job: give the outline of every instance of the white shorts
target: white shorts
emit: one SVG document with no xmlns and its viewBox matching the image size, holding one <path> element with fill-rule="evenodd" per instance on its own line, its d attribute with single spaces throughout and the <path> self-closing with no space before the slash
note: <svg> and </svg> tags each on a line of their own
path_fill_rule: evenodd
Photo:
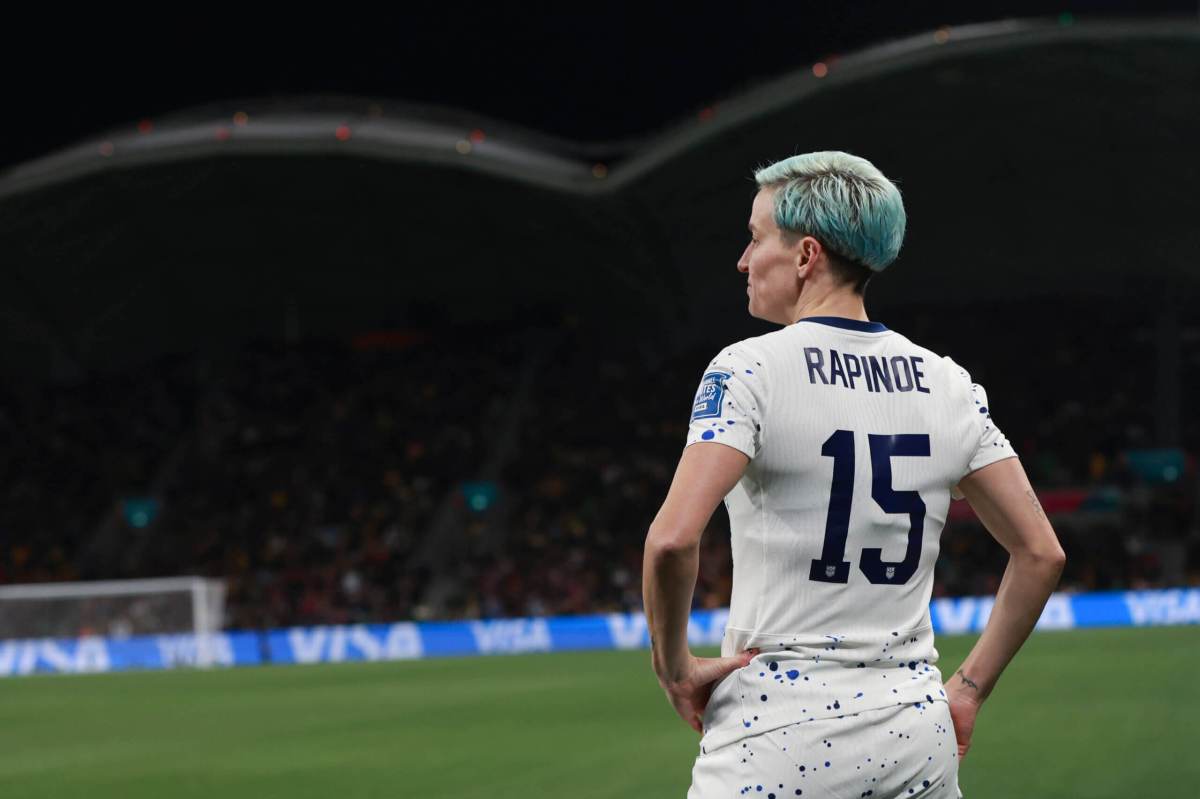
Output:
<svg viewBox="0 0 1200 799">
<path fill-rule="evenodd" d="M 959 799 L 957 746 L 947 702 L 941 700 L 887 707 L 840 717 L 800 722 L 743 739 L 697 756 L 688 799 L 727 799 L 732 796 L 753 799 L 894 799 Z"/>
</svg>

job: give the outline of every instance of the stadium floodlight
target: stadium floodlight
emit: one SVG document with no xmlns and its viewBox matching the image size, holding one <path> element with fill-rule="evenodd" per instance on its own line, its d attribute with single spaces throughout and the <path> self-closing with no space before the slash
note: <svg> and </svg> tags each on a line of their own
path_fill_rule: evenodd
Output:
<svg viewBox="0 0 1200 799">
<path fill-rule="evenodd" d="M 195 634 L 196 666 L 212 666 L 211 635 L 220 631 L 224 621 L 225 584 L 220 580 L 197 577 L 170 577 L 163 578 L 84 582 L 65 582 L 0 586 L 0 639 L 76 638 L 94 636 L 121 639 L 139 635 Z"/>
</svg>

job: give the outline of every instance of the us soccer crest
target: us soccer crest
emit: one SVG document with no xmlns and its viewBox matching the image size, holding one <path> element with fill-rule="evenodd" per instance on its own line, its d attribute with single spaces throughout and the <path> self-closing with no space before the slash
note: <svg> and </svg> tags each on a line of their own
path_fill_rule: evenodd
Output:
<svg viewBox="0 0 1200 799">
<path fill-rule="evenodd" d="M 695 397 L 693 407 L 692 420 L 716 417 L 721 415 L 721 404 L 725 387 L 724 381 L 732 376 L 730 372 L 713 371 L 705 373 Z"/>
<path fill-rule="evenodd" d="M 885 575 L 888 580 L 893 579 L 896 571 L 895 566 L 887 566 L 885 569 Z"/>
</svg>

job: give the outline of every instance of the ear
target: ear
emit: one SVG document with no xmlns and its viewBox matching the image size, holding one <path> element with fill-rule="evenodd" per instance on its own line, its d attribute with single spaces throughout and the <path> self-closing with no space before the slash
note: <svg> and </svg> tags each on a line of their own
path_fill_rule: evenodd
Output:
<svg viewBox="0 0 1200 799">
<path fill-rule="evenodd" d="M 795 262 L 798 279 L 804 279 L 810 277 L 820 249 L 818 242 L 810 236 L 805 236 L 800 241 L 796 251 Z"/>
</svg>

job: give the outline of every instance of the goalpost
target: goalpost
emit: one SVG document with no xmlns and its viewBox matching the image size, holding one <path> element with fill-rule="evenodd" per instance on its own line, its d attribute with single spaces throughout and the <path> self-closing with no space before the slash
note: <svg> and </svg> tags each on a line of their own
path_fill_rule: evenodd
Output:
<svg viewBox="0 0 1200 799">
<path fill-rule="evenodd" d="M 0 586 L 0 639 L 76 638 L 94 636 L 116 639 L 147 635 L 195 634 L 197 665 L 212 665 L 210 634 L 221 632 L 224 622 L 225 586 L 221 580 L 196 577 L 173 577 L 129 580 L 27 584 Z"/>
</svg>

